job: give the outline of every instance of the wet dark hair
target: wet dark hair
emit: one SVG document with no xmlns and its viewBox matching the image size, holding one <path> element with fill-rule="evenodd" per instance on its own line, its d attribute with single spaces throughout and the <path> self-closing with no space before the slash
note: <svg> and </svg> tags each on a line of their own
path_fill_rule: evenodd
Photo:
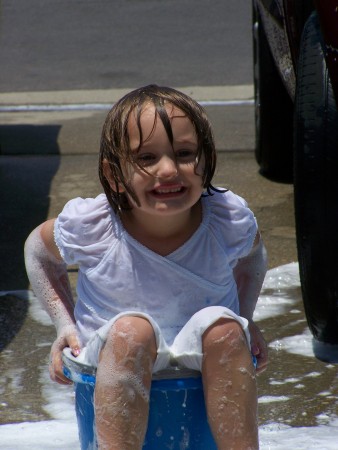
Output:
<svg viewBox="0 0 338 450">
<path fill-rule="evenodd" d="M 131 209 L 126 193 L 139 205 L 136 194 L 125 177 L 122 168 L 127 163 L 136 164 L 133 157 L 133 153 L 130 148 L 128 130 L 128 123 L 131 113 L 135 112 L 136 121 L 140 137 L 140 148 L 144 142 L 141 125 L 141 113 L 146 105 L 153 104 L 157 113 L 155 117 L 154 128 L 158 117 L 162 122 L 169 140 L 173 145 L 173 134 L 169 117 L 165 105 L 170 104 L 178 108 L 191 120 L 196 132 L 198 145 L 195 166 L 195 171 L 200 160 L 204 156 L 204 169 L 202 175 L 202 185 L 208 194 L 218 190 L 211 185 L 216 166 L 216 152 L 214 140 L 210 123 L 204 110 L 198 103 L 183 93 L 168 87 L 160 87 L 156 85 L 151 85 L 134 90 L 123 97 L 112 107 L 108 114 L 103 127 L 101 138 L 99 164 L 99 177 L 108 200 L 115 212 Z M 108 180 L 104 173 L 103 166 L 104 160 L 108 161 L 111 174 Z M 123 186 L 125 192 L 120 192 L 119 186 Z M 113 190 L 111 186 L 112 180 L 115 185 Z"/>
</svg>

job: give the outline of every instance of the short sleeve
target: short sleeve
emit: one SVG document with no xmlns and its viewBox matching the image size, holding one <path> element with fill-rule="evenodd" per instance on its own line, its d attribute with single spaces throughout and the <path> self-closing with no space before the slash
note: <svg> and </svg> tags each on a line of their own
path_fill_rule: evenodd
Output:
<svg viewBox="0 0 338 450">
<path fill-rule="evenodd" d="M 102 194 L 95 198 L 75 198 L 67 203 L 55 222 L 54 229 L 54 238 L 62 257 L 67 264 L 77 264 L 89 268 L 94 267 L 101 259 L 111 244 L 112 232 L 112 210 L 110 207 L 105 195 Z"/>
<path fill-rule="evenodd" d="M 256 218 L 244 199 L 230 191 L 222 193 L 217 193 L 213 196 L 211 201 L 212 205 L 212 222 L 214 225 L 214 231 L 220 243 L 226 250 L 230 264 L 233 268 L 237 263 L 238 259 L 242 258 L 248 255 L 252 248 L 258 229 Z"/>
</svg>

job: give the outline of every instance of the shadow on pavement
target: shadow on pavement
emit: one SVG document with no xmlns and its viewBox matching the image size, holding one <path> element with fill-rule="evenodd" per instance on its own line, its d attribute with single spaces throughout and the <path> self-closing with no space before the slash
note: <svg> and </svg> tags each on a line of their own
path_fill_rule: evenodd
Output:
<svg viewBox="0 0 338 450">
<path fill-rule="evenodd" d="M 0 232 L 0 256 L 2 263 L 0 278 L 0 291 L 21 290 L 27 289 L 29 285 L 25 269 L 23 253 L 24 242 L 31 231 L 47 218 L 50 201 L 49 196 L 51 183 L 60 163 L 59 150 L 57 140 L 61 125 L 12 125 L 0 126 L 0 146 L 1 150 L 0 163 L 0 199 L 1 209 Z M 25 320 L 28 309 L 28 302 L 15 296 L 9 294 L 0 296 L 0 352 L 4 349 L 18 333 Z"/>
</svg>

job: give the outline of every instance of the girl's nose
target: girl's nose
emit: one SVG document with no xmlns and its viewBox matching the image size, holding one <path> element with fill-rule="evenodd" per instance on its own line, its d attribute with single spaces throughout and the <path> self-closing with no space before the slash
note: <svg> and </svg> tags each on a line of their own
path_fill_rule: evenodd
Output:
<svg viewBox="0 0 338 450">
<path fill-rule="evenodd" d="M 163 155 L 159 161 L 155 170 L 155 177 L 158 178 L 168 179 L 172 178 L 176 176 L 178 172 L 177 164 L 176 160 L 174 156 L 173 157 L 165 155 Z"/>
</svg>

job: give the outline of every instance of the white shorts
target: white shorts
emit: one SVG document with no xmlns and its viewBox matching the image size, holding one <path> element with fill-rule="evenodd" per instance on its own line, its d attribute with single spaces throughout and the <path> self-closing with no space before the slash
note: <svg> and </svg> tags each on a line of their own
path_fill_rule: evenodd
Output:
<svg viewBox="0 0 338 450">
<path fill-rule="evenodd" d="M 147 319 L 152 325 L 156 339 L 157 349 L 157 357 L 153 369 L 153 373 L 169 368 L 172 363 L 189 369 L 201 371 L 202 365 L 202 335 L 210 326 L 221 318 L 228 318 L 236 320 L 242 327 L 247 340 L 248 346 L 250 349 L 250 337 L 247 319 L 237 315 L 228 308 L 219 306 L 211 306 L 203 309 L 194 314 L 190 319 L 183 327 L 174 339 L 173 344 L 169 346 L 165 340 L 158 324 L 149 314 L 132 311 L 127 311 L 119 314 L 113 318 L 102 327 L 97 330 L 94 336 L 90 339 L 78 358 L 78 361 L 89 366 L 97 367 L 100 352 L 107 338 L 109 331 L 114 323 L 122 317 L 131 316 L 141 317 Z"/>
</svg>

